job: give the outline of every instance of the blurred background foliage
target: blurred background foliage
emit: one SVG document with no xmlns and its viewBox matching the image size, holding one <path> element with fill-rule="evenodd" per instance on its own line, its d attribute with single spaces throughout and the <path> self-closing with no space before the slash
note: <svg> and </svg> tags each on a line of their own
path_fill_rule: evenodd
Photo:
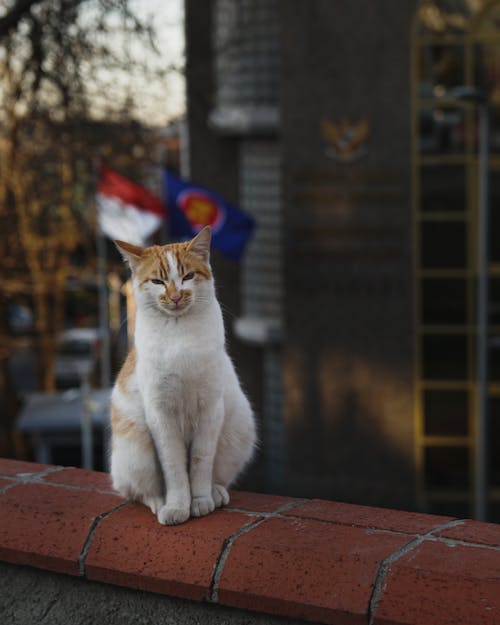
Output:
<svg viewBox="0 0 500 625">
<path fill-rule="evenodd" d="M 18 340 L 9 327 L 9 311 L 13 301 L 27 306 L 34 312 L 33 339 L 37 356 L 37 386 L 48 391 L 55 390 L 54 363 L 58 337 L 63 326 L 65 289 L 69 279 L 95 275 L 95 213 L 92 209 L 96 180 L 96 167 L 100 158 L 110 159 L 123 171 L 131 175 L 155 156 L 151 133 L 138 121 L 142 94 L 131 88 L 131 76 L 140 76 L 144 82 L 162 81 L 168 73 L 179 69 L 152 62 L 158 52 L 154 22 L 128 0 L 6 0 L 0 7 L 0 253 L 2 257 L 0 280 L 0 390 L 3 404 L 2 435 L 6 449 L 0 449 L 4 454 L 12 451 L 11 431 L 18 405 L 15 389 L 10 378 L 9 361 Z"/>
</svg>

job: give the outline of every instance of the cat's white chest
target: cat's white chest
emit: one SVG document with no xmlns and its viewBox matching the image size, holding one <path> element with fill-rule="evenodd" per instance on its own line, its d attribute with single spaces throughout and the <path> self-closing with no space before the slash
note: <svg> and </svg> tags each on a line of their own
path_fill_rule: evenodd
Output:
<svg viewBox="0 0 500 625">
<path fill-rule="evenodd" d="M 160 333 L 151 332 L 149 328 L 140 329 L 136 336 L 138 357 L 137 366 L 138 380 L 146 409 L 151 402 L 160 403 L 165 407 L 165 414 L 175 414 L 181 423 L 182 429 L 188 439 L 191 428 L 196 426 L 197 419 L 206 404 L 216 402 L 218 396 L 222 395 L 223 384 L 222 375 L 224 350 L 223 345 L 209 330 L 203 334 L 193 328 L 173 322 L 170 327 Z"/>
</svg>

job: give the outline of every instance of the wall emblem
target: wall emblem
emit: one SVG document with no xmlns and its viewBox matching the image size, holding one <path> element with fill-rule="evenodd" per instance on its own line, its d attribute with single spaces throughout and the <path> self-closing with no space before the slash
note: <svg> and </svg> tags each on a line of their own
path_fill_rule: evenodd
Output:
<svg viewBox="0 0 500 625">
<path fill-rule="evenodd" d="M 348 163 L 358 160 L 367 154 L 367 150 L 366 143 L 369 135 L 370 127 L 368 120 L 365 118 L 357 122 L 351 122 L 348 117 L 344 117 L 339 122 L 335 123 L 325 117 L 321 124 L 323 138 L 326 144 L 325 152 L 327 156 L 339 162 Z"/>
</svg>

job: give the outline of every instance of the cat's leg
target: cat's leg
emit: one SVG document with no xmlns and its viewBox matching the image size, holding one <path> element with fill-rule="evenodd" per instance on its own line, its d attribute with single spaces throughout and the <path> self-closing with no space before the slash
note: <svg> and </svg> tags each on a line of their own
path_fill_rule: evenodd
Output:
<svg viewBox="0 0 500 625">
<path fill-rule="evenodd" d="M 171 379 L 164 386 L 171 385 L 170 392 L 166 391 L 163 396 L 159 398 L 154 386 L 148 387 L 147 383 L 144 384 L 145 390 L 146 420 L 154 441 L 164 480 L 166 491 L 166 500 L 157 513 L 158 522 L 165 525 L 173 525 L 185 522 L 190 516 L 191 493 L 187 467 L 187 454 L 185 442 L 179 425 L 181 421 L 180 408 L 176 399 L 179 395 L 175 388 L 175 380 Z"/>
<path fill-rule="evenodd" d="M 166 485 L 166 501 L 157 513 L 158 521 L 165 525 L 176 525 L 184 522 L 190 517 L 190 505 L 191 499 L 190 488 L 187 470 L 187 453 L 183 438 L 176 421 L 172 419 L 168 426 L 157 428 L 153 424 L 152 429 L 157 445 L 158 452 Z M 165 419 L 166 423 L 171 419 Z"/>
<path fill-rule="evenodd" d="M 116 405 L 112 405 L 112 432 L 111 473 L 113 486 L 123 497 L 142 502 L 156 514 L 164 502 L 164 488 L 162 476 L 151 436 L 144 422 L 138 422 L 125 415 Z"/>
<path fill-rule="evenodd" d="M 190 456 L 190 477 L 192 498 L 191 503 L 191 514 L 197 517 L 206 515 L 213 511 L 215 507 L 212 485 L 214 459 L 223 418 L 223 398 L 221 397 L 214 402 L 203 407 L 203 412 L 199 416 L 199 422 L 191 445 Z"/>
<path fill-rule="evenodd" d="M 216 508 L 229 503 L 229 495 L 227 490 L 253 456 L 257 439 L 253 412 L 246 397 L 239 388 L 233 387 L 225 398 L 225 412 L 223 424 L 220 434 L 214 464 L 212 494 Z"/>
</svg>

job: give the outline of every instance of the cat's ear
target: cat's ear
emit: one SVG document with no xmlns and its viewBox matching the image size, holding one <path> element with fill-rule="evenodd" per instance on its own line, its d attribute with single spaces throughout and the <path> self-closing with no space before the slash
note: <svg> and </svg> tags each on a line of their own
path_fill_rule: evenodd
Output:
<svg viewBox="0 0 500 625">
<path fill-rule="evenodd" d="M 211 239 L 211 230 L 209 226 L 205 226 L 190 242 L 188 245 L 188 251 L 193 253 L 197 255 L 203 261 L 208 264 L 209 260 Z"/>
<path fill-rule="evenodd" d="M 121 253 L 123 257 L 130 265 L 133 270 L 144 254 L 145 249 L 139 246 L 135 245 L 119 240 L 114 240 L 115 244 Z"/>
</svg>

